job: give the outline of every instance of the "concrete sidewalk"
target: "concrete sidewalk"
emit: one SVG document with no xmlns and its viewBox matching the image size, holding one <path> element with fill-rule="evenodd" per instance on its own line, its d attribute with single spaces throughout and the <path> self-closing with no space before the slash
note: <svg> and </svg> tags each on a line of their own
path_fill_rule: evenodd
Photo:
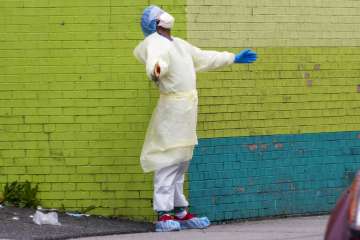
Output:
<svg viewBox="0 0 360 240">
<path fill-rule="evenodd" d="M 113 240 L 117 239 L 126 240 L 181 240 L 188 239 L 211 240 L 275 240 L 322 240 L 323 238 L 328 216 L 314 216 L 310 217 L 304 217 L 288 218 L 269 220 L 255 221 L 235 223 L 228 224 L 214 225 L 205 230 L 186 230 L 178 232 L 168 233 L 153 233 L 155 232 L 133 234 L 117 235 L 99 237 L 81 238 L 83 240 L 94 240 L 98 239 L 105 240 Z"/>
</svg>

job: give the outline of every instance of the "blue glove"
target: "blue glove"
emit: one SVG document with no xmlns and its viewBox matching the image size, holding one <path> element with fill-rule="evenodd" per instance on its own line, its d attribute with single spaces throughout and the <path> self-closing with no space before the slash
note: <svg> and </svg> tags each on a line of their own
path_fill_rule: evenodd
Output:
<svg viewBox="0 0 360 240">
<path fill-rule="evenodd" d="M 234 63 L 251 63 L 257 60 L 257 54 L 253 51 L 250 49 L 245 49 L 243 50 L 235 56 Z"/>
</svg>

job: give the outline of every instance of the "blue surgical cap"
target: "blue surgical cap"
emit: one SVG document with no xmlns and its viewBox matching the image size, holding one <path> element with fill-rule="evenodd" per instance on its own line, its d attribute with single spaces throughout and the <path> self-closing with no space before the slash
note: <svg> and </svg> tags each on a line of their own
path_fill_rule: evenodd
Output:
<svg viewBox="0 0 360 240">
<path fill-rule="evenodd" d="M 157 17 L 163 13 L 164 11 L 160 8 L 156 6 L 152 5 L 152 6 L 147 7 L 144 11 L 141 18 L 141 27 L 145 37 L 155 32 L 156 32 L 156 25 Z"/>
</svg>

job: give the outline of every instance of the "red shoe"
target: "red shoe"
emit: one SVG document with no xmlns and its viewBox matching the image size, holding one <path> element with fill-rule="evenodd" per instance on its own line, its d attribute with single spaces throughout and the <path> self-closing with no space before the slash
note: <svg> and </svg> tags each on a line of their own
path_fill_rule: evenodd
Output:
<svg viewBox="0 0 360 240">
<path fill-rule="evenodd" d="M 168 214 L 162 214 L 164 215 L 160 216 L 158 221 L 163 221 L 174 220 L 174 217 Z"/>
<path fill-rule="evenodd" d="M 194 214 L 188 213 L 182 218 L 178 218 L 176 215 L 174 218 L 175 220 L 180 221 L 184 221 L 192 219 L 196 216 L 192 215 Z"/>
</svg>

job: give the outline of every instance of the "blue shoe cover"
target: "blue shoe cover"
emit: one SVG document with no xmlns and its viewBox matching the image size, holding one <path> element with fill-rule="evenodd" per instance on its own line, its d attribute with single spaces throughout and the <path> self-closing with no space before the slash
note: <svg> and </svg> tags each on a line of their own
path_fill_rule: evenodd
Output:
<svg viewBox="0 0 360 240">
<path fill-rule="evenodd" d="M 189 220 L 179 221 L 180 223 L 181 229 L 202 229 L 207 228 L 210 224 L 210 222 L 208 218 L 207 217 L 203 217 L 199 218 L 195 217 Z"/>
<path fill-rule="evenodd" d="M 172 220 L 168 220 L 166 221 L 158 221 L 155 226 L 155 231 L 158 232 L 164 232 L 177 231 L 181 230 L 180 223 L 176 221 Z"/>
</svg>

